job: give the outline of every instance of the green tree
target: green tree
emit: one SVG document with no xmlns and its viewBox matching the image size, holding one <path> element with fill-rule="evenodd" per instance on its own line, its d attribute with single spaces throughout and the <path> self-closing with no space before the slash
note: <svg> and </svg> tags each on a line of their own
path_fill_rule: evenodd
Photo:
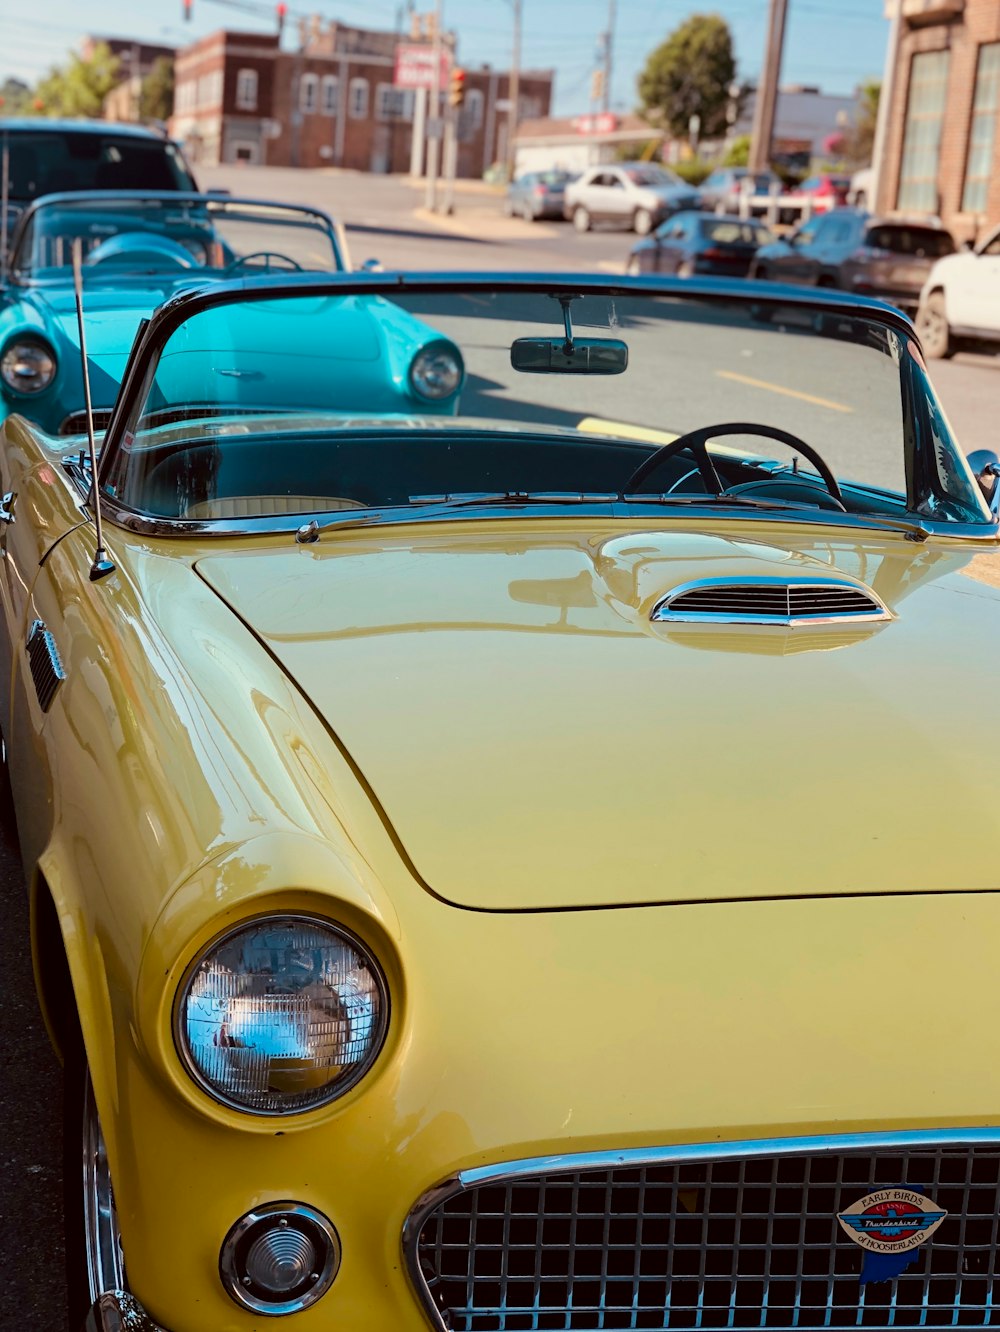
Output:
<svg viewBox="0 0 1000 1332">
<path fill-rule="evenodd" d="M 100 116 L 104 99 L 118 81 L 120 62 L 106 43 L 97 43 L 87 60 L 73 51 L 66 66 L 52 68 L 47 76 L 41 80 L 36 89 L 36 97 L 43 102 L 45 114 L 56 116 Z"/>
<path fill-rule="evenodd" d="M 140 92 L 140 119 L 145 120 L 153 120 L 166 121 L 172 115 L 174 96 L 174 64 L 172 59 L 166 56 L 161 56 L 156 59 L 149 72 L 142 81 Z"/>
<path fill-rule="evenodd" d="M 855 125 L 844 137 L 844 143 L 842 153 L 844 160 L 850 165 L 857 167 L 867 166 L 871 162 L 881 89 L 881 81 L 872 80 L 863 84 L 860 89 L 858 113 Z"/>
<path fill-rule="evenodd" d="M 733 139 L 726 148 L 722 161 L 722 165 L 736 167 L 748 167 L 751 139 L 749 135 L 741 135 Z"/>
<path fill-rule="evenodd" d="M 31 90 L 28 84 L 14 77 L 7 77 L 0 87 L 0 111 L 5 115 L 22 115 L 30 112 Z"/>
<path fill-rule="evenodd" d="M 643 112 L 652 122 L 662 126 L 677 138 L 688 136 L 691 117 L 697 115 L 700 120 L 699 135 L 703 138 L 721 137 L 727 129 L 726 113 L 730 98 L 729 89 L 735 78 L 736 67 L 730 30 L 725 20 L 717 15 L 696 14 L 691 16 L 651 53 L 639 78 L 638 87 Z"/>
</svg>

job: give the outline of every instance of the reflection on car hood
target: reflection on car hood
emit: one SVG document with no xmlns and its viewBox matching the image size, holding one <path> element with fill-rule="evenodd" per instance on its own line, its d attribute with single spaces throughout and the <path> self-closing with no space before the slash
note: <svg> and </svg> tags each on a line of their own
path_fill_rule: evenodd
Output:
<svg viewBox="0 0 1000 1332">
<path fill-rule="evenodd" d="M 352 757 L 426 886 L 450 902 L 481 909 L 561 908 L 701 899 L 997 888 L 995 760 L 981 701 L 992 697 L 1000 645 L 1000 589 L 963 575 L 975 566 L 968 551 L 827 533 L 779 547 L 681 528 L 628 532 L 609 523 L 605 533 L 511 520 L 325 535 L 316 545 L 205 557 L 197 568 L 297 681 Z M 698 577 L 839 573 L 879 594 L 895 618 L 869 634 L 852 627 L 804 640 L 805 630 L 728 629 L 717 638 L 651 624 L 649 612 L 666 591 Z M 947 833 L 926 841 L 919 830 L 931 824 Z"/>
</svg>

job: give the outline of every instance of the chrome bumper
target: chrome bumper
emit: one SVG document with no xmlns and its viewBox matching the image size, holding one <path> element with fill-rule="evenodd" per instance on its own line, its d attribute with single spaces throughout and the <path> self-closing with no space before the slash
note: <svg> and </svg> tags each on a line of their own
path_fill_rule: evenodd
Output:
<svg viewBox="0 0 1000 1332">
<path fill-rule="evenodd" d="M 166 1332 L 151 1319 L 132 1295 L 119 1291 L 103 1293 L 94 1304 L 84 1324 L 83 1332 Z"/>
</svg>

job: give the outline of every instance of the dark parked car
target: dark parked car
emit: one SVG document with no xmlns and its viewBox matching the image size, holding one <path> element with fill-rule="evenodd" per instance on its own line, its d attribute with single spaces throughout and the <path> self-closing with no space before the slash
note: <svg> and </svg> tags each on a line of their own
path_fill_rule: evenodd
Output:
<svg viewBox="0 0 1000 1332">
<path fill-rule="evenodd" d="M 955 251 L 955 243 L 949 232 L 927 221 L 910 222 L 894 218 L 875 218 L 861 210 L 839 209 L 820 217 L 815 217 L 792 234 L 758 250 L 750 274 L 755 278 L 834 288 L 885 299 L 905 309 L 916 309 L 922 286 L 936 260 Z"/>
<path fill-rule="evenodd" d="M 746 277 L 758 247 L 771 240 L 771 233 L 759 222 L 738 217 L 691 211 L 678 214 L 661 225 L 654 234 L 635 243 L 625 268 L 629 274 L 660 273 L 689 277 L 699 273 L 733 277 Z"/>
<path fill-rule="evenodd" d="M 769 171 L 751 173 L 747 167 L 722 167 L 712 172 L 702 184 L 699 191 L 701 206 L 705 210 L 729 214 L 738 213 L 742 193 L 746 190 L 753 195 L 768 195 L 773 185 L 778 184 L 778 177 Z M 752 180 L 752 185 L 745 183 Z"/>
<path fill-rule="evenodd" d="M 197 186 L 178 145 L 159 132 L 142 126 L 83 120 L 6 119 L 0 119 L 0 150 L 6 149 L 8 165 L 7 200 L 7 230 L 12 233 L 14 223 L 27 204 L 39 196 L 56 193 L 99 190 L 197 191 Z"/>
<path fill-rule="evenodd" d="M 506 216 L 519 216 L 528 221 L 534 221 L 540 218 L 563 218 L 565 189 L 567 184 L 575 178 L 574 174 L 560 169 L 524 173 L 509 185 L 504 205 Z"/>
</svg>

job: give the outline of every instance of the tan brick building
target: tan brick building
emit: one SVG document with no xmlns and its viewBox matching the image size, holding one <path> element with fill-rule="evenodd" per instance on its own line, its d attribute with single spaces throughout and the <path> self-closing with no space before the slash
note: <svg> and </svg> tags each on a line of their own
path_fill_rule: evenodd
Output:
<svg viewBox="0 0 1000 1332">
<path fill-rule="evenodd" d="M 176 61 L 175 106 L 170 132 L 183 142 L 192 159 L 206 163 L 234 162 L 307 167 L 338 166 L 376 172 L 408 172 L 413 162 L 414 120 L 419 121 L 418 94 L 393 86 L 397 34 L 315 22 L 303 29 L 300 51 L 281 51 L 277 36 L 220 30 L 180 51 Z M 506 153 L 509 74 L 486 67 L 467 68 L 466 101 L 458 122 L 458 175 L 476 177 Z M 548 114 L 553 94 L 553 71 L 521 71 L 519 101 L 521 119 Z"/>
<path fill-rule="evenodd" d="M 878 210 L 938 216 L 959 240 L 973 239 L 1000 222 L 1000 0 L 902 0 L 899 40 L 885 154 L 879 189 Z"/>
</svg>

